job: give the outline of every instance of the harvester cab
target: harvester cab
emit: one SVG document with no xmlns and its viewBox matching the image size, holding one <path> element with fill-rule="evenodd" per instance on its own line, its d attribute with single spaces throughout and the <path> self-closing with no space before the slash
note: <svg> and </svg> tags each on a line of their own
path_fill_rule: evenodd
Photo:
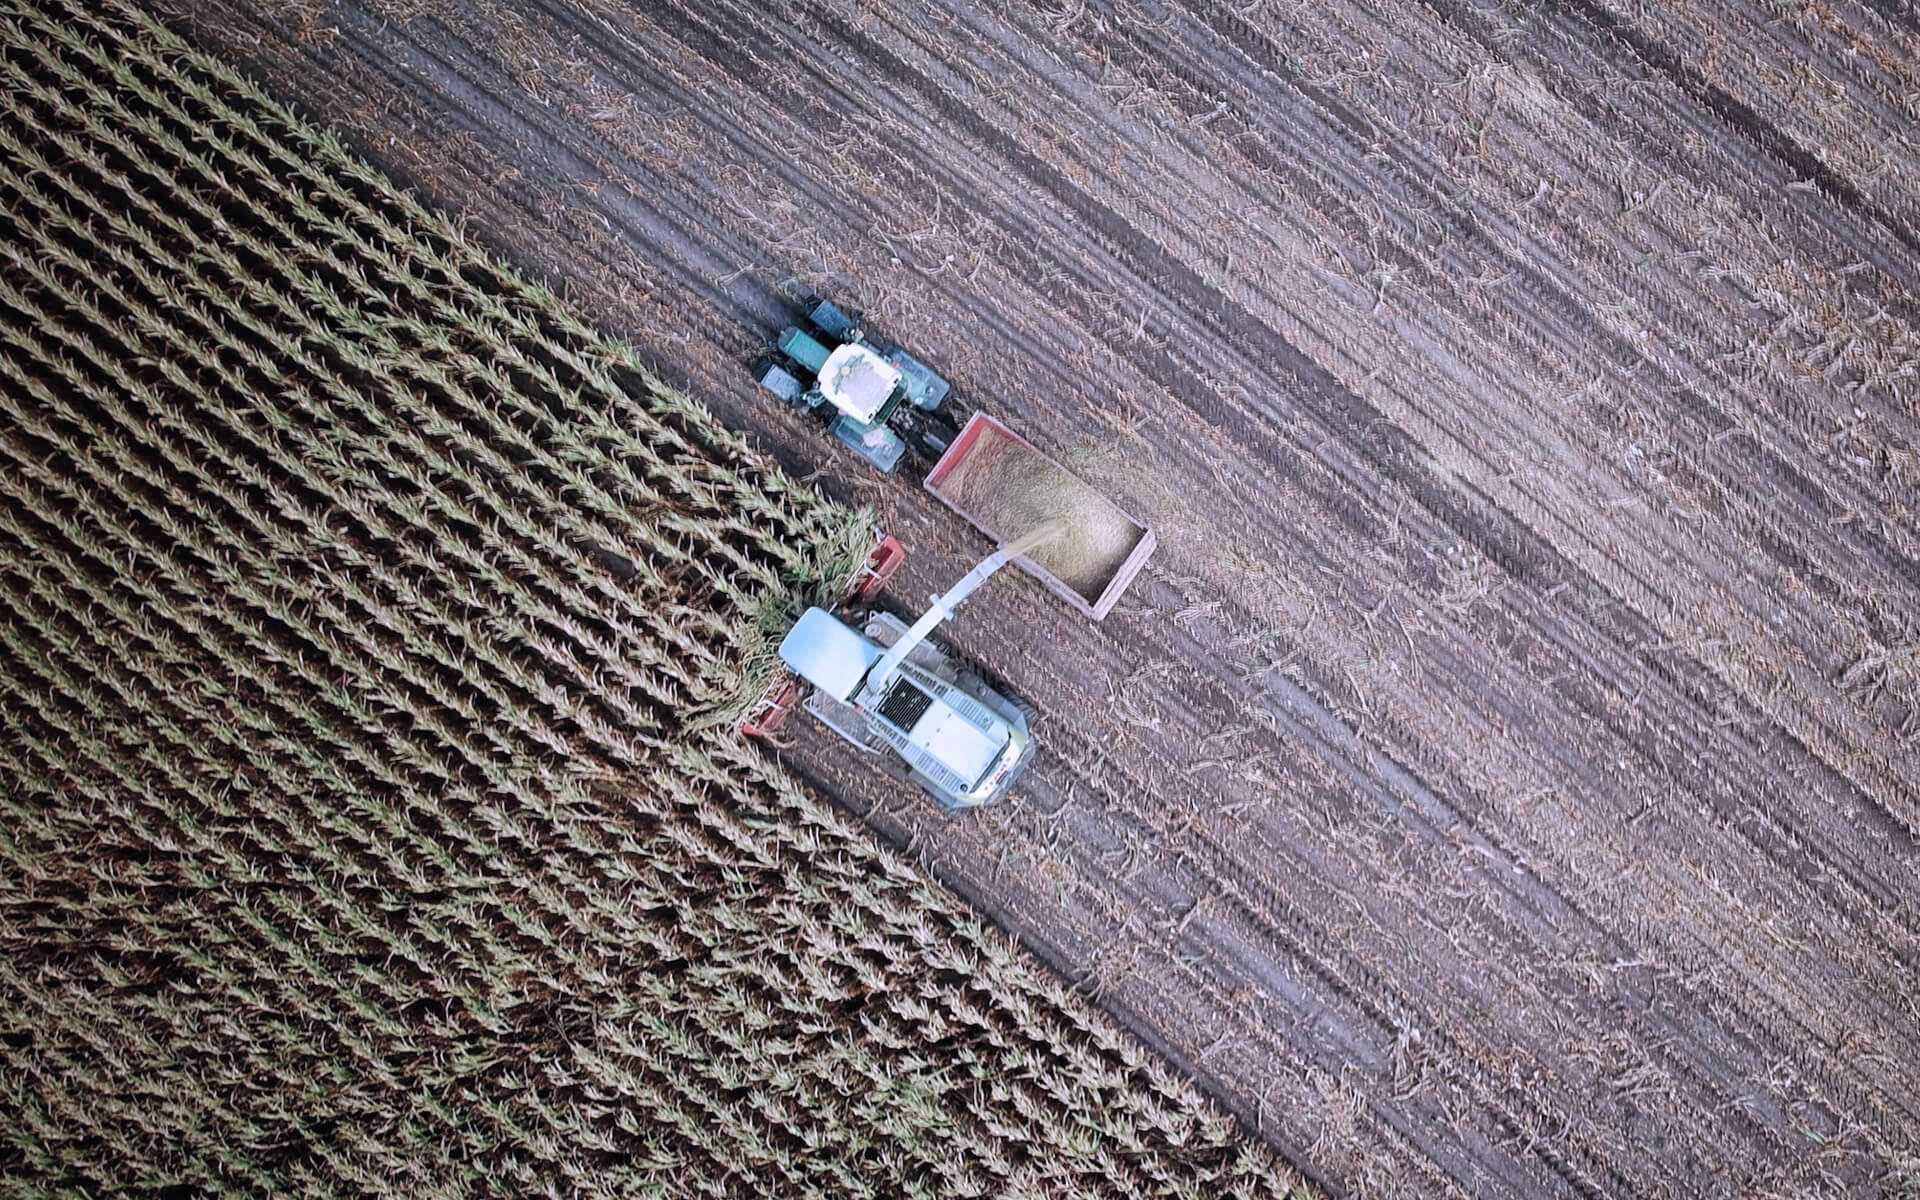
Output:
<svg viewBox="0 0 1920 1200">
<path fill-rule="evenodd" d="M 883 472 L 892 472 L 910 447 L 929 461 L 937 459 L 954 437 L 954 428 L 938 414 L 949 392 L 948 382 L 903 350 L 868 340 L 858 325 L 858 314 L 850 315 L 825 299 L 810 298 L 801 324 L 784 328 L 775 341 L 776 358 L 758 373 L 759 384 L 794 409 L 815 412 L 828 421 L 828 432 Z"/>
</svg>

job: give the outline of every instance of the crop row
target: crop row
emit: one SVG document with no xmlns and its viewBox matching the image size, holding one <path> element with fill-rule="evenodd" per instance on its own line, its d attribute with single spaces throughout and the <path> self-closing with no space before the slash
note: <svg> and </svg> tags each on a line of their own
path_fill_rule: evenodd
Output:
<svg viewBox="0 0 1920 1200">
<path fill-rule="evenodd" d="M 832 590 L 862 554 L 867 520 L 789 484 L 729 432 L 546 294 L 478 251 L 360 162 L 137 11 L 0 3 L 0 213 L 11 237 L 0 273 L 0 798 L 0 1160 L 16 1177 L 82 1195 L 184 1184 L 211 1193 L 831 1195 L 1285 1194 L 1292 1179 L 1192 1092 L 919 874 L 733 740 L 724 727 L 765 667 L 767 617 Z"/>
</svg>

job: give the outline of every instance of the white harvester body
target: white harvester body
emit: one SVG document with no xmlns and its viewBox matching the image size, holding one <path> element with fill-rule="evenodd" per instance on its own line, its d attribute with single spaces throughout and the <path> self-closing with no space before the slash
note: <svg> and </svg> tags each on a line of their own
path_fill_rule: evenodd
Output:
<svg viewBox="0 0 1920 1200">
<path fill-rule="evenodd" d="M 1002 796 L 1031 758 L 1030 710 L 998 693 L 973 673 L 964 671 L 926 635 L 968 594 L 1009 559 L 1003 549 L 990 556 L 943 596 L 934 597 L 930 608 L 911 628 L 887 612 L 871 613 L 859 630 L 823 608 L 808 608 L 783 641 L 778 654 L 786 665 L 814 687 L 805 705 L 821 721 L 860 748 L 877 754 L 890 750 L 906 762 L 919 784 L 949 808 L 974 807 Z"/>
</svg>

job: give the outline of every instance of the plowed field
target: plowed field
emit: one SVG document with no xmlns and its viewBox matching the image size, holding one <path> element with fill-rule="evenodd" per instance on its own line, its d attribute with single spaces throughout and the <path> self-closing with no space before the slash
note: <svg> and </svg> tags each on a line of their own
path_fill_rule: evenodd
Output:
<svg viewBox="0 0 1920 1200">
<path fill-rule="evenodd" d="M 782 760 L 867 817 L 1185 1067 L 1314 1177 L 1355 1195 L 1868 1195 L 1920 1188 L 1920 751 L 1920 192 L 1920 18 L 1907 0 L 1385 2 L 1000 5 L 214 0 L 178 14 L 183 30 L 232 56 L 609 324 L 796 471 L 877 506 L 914 552 L 898 603 L 943 586 L 988 547 L 906 480 L 884 480 L 751 390 L 746 368 L 807 286 L 865 307 L 886 333 L 1157 528 L 1161 550 L 1116 613 L 1094 627 L 1025 580 L 996 581 L 950 626 L 951 641 L 1039 707 L 1045 752 L 1010 805 L 952 820 L 829 740 L 800 729 Z"/>
</svg>

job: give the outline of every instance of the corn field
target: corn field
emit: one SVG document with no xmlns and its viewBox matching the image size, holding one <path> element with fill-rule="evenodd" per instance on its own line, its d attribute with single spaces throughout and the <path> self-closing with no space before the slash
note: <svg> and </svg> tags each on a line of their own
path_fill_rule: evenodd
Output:
<svg viewBox="0 0 1920 1200">
<path fill-rule="evenodd" d="M 316 131 L 136 10 L 4 1 L 0 21 L 8 110 L 1 120 L 0 499 L 0 1180 L 9 1194 L 620 1195 L 1286 1195 L 1295 1181 L 1173 1076 L 929 880 L 735 741 L 727 726 L 766 662 L 766 615 L 833 590 L 863 552 L 868 520 L 794 484 L 607 340 Z"/>
</svg>

